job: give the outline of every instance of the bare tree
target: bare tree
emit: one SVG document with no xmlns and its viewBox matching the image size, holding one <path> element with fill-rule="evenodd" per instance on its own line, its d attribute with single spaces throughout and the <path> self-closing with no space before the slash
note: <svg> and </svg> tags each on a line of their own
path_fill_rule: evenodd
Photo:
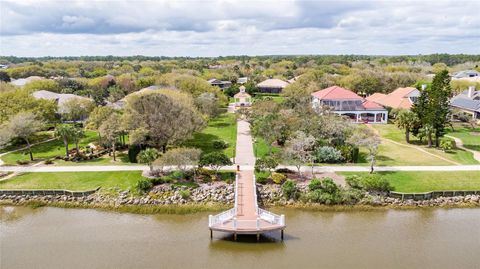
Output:
<svg viewBox="0 0 480 269">
<path fill-rule="evenodd" d="M 315 142 L 315 137 L 308 135 L 301 131 L 297 131 L 292 138 L 287 141 L 283 154 L 284 159 L 290 164 L 295 165 L 301 177 L 302 176 L 301 171 L 301 166 L 309 162 L 312 162 L 313 158 L 313 153 Z"/>
<path fill-rule="evenodd" d="M 378 152 L 378 148 L 381 143 L 381 140 L 378 134 L 371 129 L 367 128 L 359 125 L 353 133 L 351 137 L 349 137 L 348 142 L 359 147 L 362 147 L 368 150 L 368 158 L 370 161 L 370 173 L 373 173 L 376 160 L 376 156 Z"/>
</svg>

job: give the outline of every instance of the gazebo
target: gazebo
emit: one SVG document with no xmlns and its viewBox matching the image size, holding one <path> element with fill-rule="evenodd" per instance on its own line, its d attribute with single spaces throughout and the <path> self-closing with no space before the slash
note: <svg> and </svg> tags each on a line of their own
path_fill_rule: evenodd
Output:
<svg viewBox="0 0 480 269">
<path fill-rule="evenodd" d="M 235 107 L 250 107 L 252 102 L 251 95 L 245 92 L 245 88 L 244 86 L 240 86 L 240 92 L 234 95 L 235 103 Z"/>
</svg>

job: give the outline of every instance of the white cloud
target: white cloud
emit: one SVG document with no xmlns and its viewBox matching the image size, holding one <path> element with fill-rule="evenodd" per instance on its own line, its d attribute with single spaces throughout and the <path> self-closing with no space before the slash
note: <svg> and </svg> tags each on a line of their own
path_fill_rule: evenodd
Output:
<svg viewBox="0 0 480 269">
<path fill-rule="evenodd" d="M 407 1 L 403 0 L 377 1 L 344 0 L 338 1 L 300 1 L 288 0 L 254 1 L 248 0 L 162 1 L 56 1 L 40 0 L 34 1 L 0 0 L 0 55 L 36 56 L 49 55 L 130 55 L 134 54 L 180 56 L 210 56 L 240 54 L 256 55 L 263 54 L 411 54 L 443 52 L 456 53 L 480 53 L 480 16 L 473 11 L 480 10 L 480 2 L 472 0 Z"/>
</svg>

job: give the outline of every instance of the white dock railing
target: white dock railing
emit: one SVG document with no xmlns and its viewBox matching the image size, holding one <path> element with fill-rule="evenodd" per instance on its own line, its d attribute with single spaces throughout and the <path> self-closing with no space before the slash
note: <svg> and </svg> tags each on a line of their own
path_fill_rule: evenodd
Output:
<svg viewBox="0 0 480 269">
<path fill-rule="evenodd" d="M 235 178 L 234 199 L 234 206 L 233 208 L 215 215 L 209 215 L 209 227 L 211 227 L 215 225 L 218 225 L 223 226 L 224 223 L 230 220 L 234 219 L 234 227 L 236 223 L 236 222 L 234 218 L 236 216 L 237 212 L 238 191 L 238 174 L 236 174 Z"/>
<path fill-rule="evenodd" d="M 285 226 L 285 218 L 283 214 L 282 215 L 278 215 L 266 210 L 262 209 L 258 207 L 258 202 L 256 184 L 256 178 L 254 174 L 253 179 L 254 192 L 255 206 L 258 218 L 257 221 L 257 226 L 258 228 L 259 219 L 266 221 L 272 224 L 277 225 Z"/>
</svg>

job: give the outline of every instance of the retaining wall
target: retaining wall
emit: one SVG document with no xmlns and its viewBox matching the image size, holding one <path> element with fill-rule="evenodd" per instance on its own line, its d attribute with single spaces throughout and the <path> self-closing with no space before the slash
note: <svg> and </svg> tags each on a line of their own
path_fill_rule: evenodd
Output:
<svg viewBox="0 0 480 269">
<path fill-rule="evenodd" d="M 82 191 L 58 190 L 59 189 L 51 190 L 0 190 L 0 195 L 21 195 L 42 196 L 50 195 L 54 196 L 59 195 L 63 195 L 75 197 L 82 197 L 90 195 L 94 193 L 100 189 L 100 188 L 94 189 L 96 190 Z"/>
<path fill-rule="evenodd" d="M 467 195 L 480 195 L 480 191 L 431 191 L 433 192 L 417 193 L 410 193 L 394 192 L 390 192 L 389 195 L 390 197 L 404 200 L 406 199 L 421 200 L 434 199 L 440 197 L 466 196 Z"/>
</svg>

